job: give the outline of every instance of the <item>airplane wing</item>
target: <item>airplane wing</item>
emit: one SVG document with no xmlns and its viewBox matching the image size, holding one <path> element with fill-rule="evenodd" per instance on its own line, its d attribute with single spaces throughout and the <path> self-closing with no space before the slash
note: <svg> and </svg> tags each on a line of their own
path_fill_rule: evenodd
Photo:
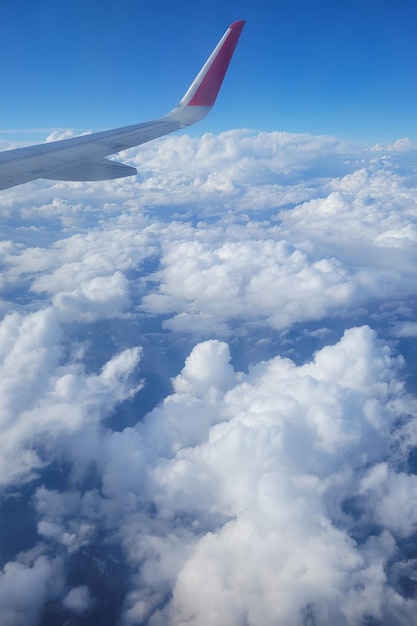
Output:
<svg viewBox="0 0 417 626">
<path fill-rule="evenodd" d="M 234 23 L 228 28 L 177 107 L 161 118 L 152 121 L 67 139 L 0 152 L 0 190 L 8 188 L 40 178 L 69 181 L 104 180 L 128 176 L 136 174 L 136 168 L 105 158 L 108 156 L 141 144 L 191 125 L 205 117 L 214 104 L 245 22 L 241 20 Z"/>
</svg>

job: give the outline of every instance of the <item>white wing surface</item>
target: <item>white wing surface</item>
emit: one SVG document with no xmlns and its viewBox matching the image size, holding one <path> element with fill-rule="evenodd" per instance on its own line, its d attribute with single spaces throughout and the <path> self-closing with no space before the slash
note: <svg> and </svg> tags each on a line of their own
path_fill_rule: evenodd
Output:
<svg viewBox="0 0 417 626">
<path fill-rule="evenodd" d="M 108 156 L 186 127 L 202 119 L 209 112 L 215 101 L 245 22 L 241 20 L 233 23 L 227 30 L 182 99 L 177 107 L 161 118 L 147 122 L 68 139 L 0 152 L 0 190 L 40 178 L 69 181 L 104 180 L 128 176 L 136 174 L 135 168 L 107 159 Z"/>
</svg>

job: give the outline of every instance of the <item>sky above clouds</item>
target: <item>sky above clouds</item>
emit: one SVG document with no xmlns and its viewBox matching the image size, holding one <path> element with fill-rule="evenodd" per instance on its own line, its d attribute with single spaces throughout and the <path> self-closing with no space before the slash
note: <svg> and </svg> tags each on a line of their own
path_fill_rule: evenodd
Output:
<svg viewBox="0 0 417 626">
<path fill-rule="evenodd" d="M 417 140 L 416 119 L 417 91 L 413 74 L 413 61 L 417 53 L 414 25 L 417 17 L 417 6 L 409 0 L 355 0 L 348 2 L 325 0 L 297 0 L 293 2 L 217 0 L 205 3 L 184 0 L 174 4 L 165 0 L 148 3 L 137 0 L 105 0 L 101 2 L 38 0 L 3 0 L 0 4 L 2 35 L 0 39 L 2 96 L 0 105 L 1 129 L 26 129 L 11 136 L 18 141 L 42 141 L 48 129 L 100 129 L 126 125 L 155 118 L 174 107 L 229 24 L 239 19 L 248 21 L 219 101 L 221 105 L 193 133 L 200 134 L 206 130 L 218 132 L 233 128 L 332 135 L 362 142 L 392 142 L 404 136 Z M 37 133 L 29 133 L 30 129 L 42 129 Z"/>
<path fill-rule="evenodd" d="M 231 20 L 248 20 L 216 108 L 192 133 L 179 133 L 123 153 L 120 159 L 138 169 L 137 177 L 93 183 L 34 182 L 1 192 L 0 206 L 0 623 L 9 626 L 185 626 L 408 626 L 416 620 L 417 455 L 417 178 L 412 84 L 406 80 L 413 48 L 411 3 L 326 3 L 193 5 L 145 4 L 124 0 L 118 4 L 1 2 L 2 23 L 10 23 L 0 45 L 13 52 L 13 65 L 1 67 L 8 90 L 0 105 L 8 127 L 44 130 L 3 135 L 4 146 L 27 137 L 58 138 L 71 130 L 108 127 L 145 119 L 171 108 Z"/>
</svg>

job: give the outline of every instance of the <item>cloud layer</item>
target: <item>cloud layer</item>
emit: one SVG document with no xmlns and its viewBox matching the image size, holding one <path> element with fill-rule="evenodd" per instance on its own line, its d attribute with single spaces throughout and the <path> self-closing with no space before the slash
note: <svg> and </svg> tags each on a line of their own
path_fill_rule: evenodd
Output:
<svg viewBox="0 0 417 626">
<path fill-rule="evenodd" d="M 139 178 L 99 183 L 32 183 L 2 194 L 0 365 L 0 479 L 3 492 L 5 549 L 0 572 L 0 621 L 15 626 L 88 619 L 105 624 L 229 625 L 414 624 L 416 614 L 414 541 L 417 528 L 415 458 L 417 406 L 414 389 L 415 298 L 417 237 L 415 172 L 409 142 L 401 140 L 391 149 L 363 151 L 330 137 L 232 131 L 195 139 L 185 135 L 158 141 L 121 156 L 139 168 Z"/>
</svg>

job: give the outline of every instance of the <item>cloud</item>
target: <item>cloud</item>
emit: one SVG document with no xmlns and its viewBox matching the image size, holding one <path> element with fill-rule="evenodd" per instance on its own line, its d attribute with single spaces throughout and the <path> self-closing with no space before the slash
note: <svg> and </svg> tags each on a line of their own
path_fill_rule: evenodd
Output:
<svg viewBox="0 0 417 626">
<path fill-rule="evenodd" d="M 50 142 L 61 140 L 74 137 L 86 135 L 91 134 L 92 130 L 85 131 L 81 133 L 76 133 L 70 129 L 65 130 L 55 130 L 50 133 L 45 140 L 47 143 Z"/>
<path fill-rule="evenodd" d="M 377 152 L 380 151 L 408 151 L 414 149 L 413 145 L 411 141 L 408 137 L 403 137 L 405 138 L 400 138 L 393 142 L 393 144 L 386 144 L 386 145 L 378 143 L 371 148 L 372 150 Z"/>
<path fill-rule="evenodd" d="M 129 308 L 130 302 L 128 281 L 124 275 L 120 272 L 116 272 L 112 275 L 104 277 L 99 276 L 83 282 L 80 287 L 70 292 L 64 292 L 60 291 L 53 299 L 53 305 L 61 314 L 63 318 L 71 320 L 75 318 L 91 321 L 98 319 L 112 318 L 120 316 Z"/>
<path fill-rule="evenodd" d="M 393 328 L 393 332 L 394 336 L 399 337 L 417 337 L 417 322 L 400 322 Z"/>
<path fill-rule="evenodd" d="M 318 171 L 321 177 L 344 171 L 343 156 L 351 146 L 335 138 L 305 134 L 296 135 L 284 132 L 258 133 L 247 130 L 233 130 L 219 135 L 207 134 L 200 138 L 192 138 L 186 135 L 168 137 L 120 154 L 121 160 L 137 167 L 140 175 L 129 179 L 86 183 L 48 183 L 40 181 L 26 184 L 24 196 L 20 187 L 3 192 L 3 202 L 13 202 L 14 216 L 19 215 L 33 224 L 34 220 L 45 221 L 45 211 L 48 219 L 61 217 L 65 226 L 83 223 L 92 213 L 96 217 L 101 210 L 119 213 L 121 206 L 137 212 L 138 207 L 158 209 L 175 207 L 193 210 L 197 207 L 205 214 L 214 210 L 220 212 L 240 210 L 263 210 L 313 197 L 317 181 L 310 173 Z M 71 200 L 67 194 L 71 188 Z M 28 193 L 32 201 L 27 203 Z M 75 209 L 80 201 L 82 206 Z"/>
<path fill-rule="evenodd" d="M 247 229 L 237 229 L 237 233 L 218 233 L 218 240 L 203 241 L 209 233 L 201 228 L 195 230 L 195 241 L 175 239 L 162 259 L 163 268 L 155 277 L 161 282 L 159 292 L 147 294 L 143 299 L 143 308 L 149 312 L 175 312 L 179 310 L 191 317 L 197 315 L 202 323 L 205 315 L 206 333 L 210 328 L 212 318 L 226 321 L 234 318 L 263 320 L 274 328 L 281 329 L 305 319 L 319 319 L 341 307 L 346 307 L 353 298 L 358 289 L 354 278 L 349 275 L 349 271 L 334 258 L 316 260 L 310 259 L 305 252 L 280 239 L 278 231 L 270 230 L 271 238 L 256 238 L 256 234 Z M 177 319 L 169 322 L 169 328 L 177 328 Z M 227 237 L 227 241 L 221 242 L 222 237 Z"/>
<path fill-rule="evenodd" d="M 182 373 L 174 379 L 173 384 L 175 391 L 179 393 L 189 393 L 194 396 L 199 397 L 203 397 L 213 389 L 219 390 L 228 388 L 234 379 L 234 374 L 233 369 L 229 362 L 231 358 L 227 345 L 216 340 L 212 340 L 198 345 L 186 360 Z"/>
<path fill-rule="evenodd" d="M 43 247 L 12 244 L 4 249 L 5 285 L 15 284 L 28 285 L 31 293 L 50 298 L 66 321 L 118 316 L 126 312 L 130 296 L 123 273 L 141 270 L 148 258 L 160 261 L 159 271 L 147 275 L 142 311 L 168 317 L 165 327 L 175 331 L 226 336 L 233 320 L 258 321 L 278 330 L 306 320 L 322 319 L 378 300 L 383 289 L 396 299 L 413 293 L 416 276 L 416 228 L 412 210 L 416 192 L 398 172 L 398 164 L 355 152 L 343 156 L 348 147 L 335 139 L 282 133 L 262 133 L 255 135 L 246 131 L 230 131 L 219 136 L 205 135 L 201 138 L 171 137 L 129 153 L 131 161 L 145 168 L 137 180 L 81 184 L 71 190 L 72 204 L 57 196 L 48 203 L 22 209 L 27 219 L 40 219 L 40 215 L 59 216 L 62 223 L 84 226 L 97 214 L 104 222 L 72 236 L 56 236 L 56 240 Z M 177 211 L 176 218 L 165 221 L 163 213 L 143 215 L 142 208 L 162 207 Z M 100 305 L 94 285 L 101 280 L 109 287 L 101 290 L 103 299 Z M 90 199 L 101 193 L 104 200 L 98 209 Z M 184 222 L 196 213 L 201 219 L 193 224 Z"/>
<path fill-rule="evenodd" d="M 359 150 L 332 138 L 233 130 L 219 135 L 170 137 L 121 156 L 139 168 L 138 178 L 97 183 L 51 184 L 41 181 L 6 192 L 2 203 L 0 361 L 0 474 L 7 498 L 16 498 L 33 533 L 33 551 L 11 543 L 9 564 L 3 567 L 0 589 L 11 625 L 36 623 L 40 610 L 85 613 L 95 621 L 111 595 L 112 611 L 104 611 L 108 623 L 157 624 L 361 624 L 365 621 L 392 625 L 413 623 L 416 608 L 413 587 L 416 575 L 412 545 L 416 527 L 413 453 L 417 444 L 416 397 L 410 393 L 413 377 L 410 341 L 415 335 L 416 228 L 414 172 L 401 150 L 390 154 Z M 23 576 L 29 581 L 16 596 L 5 594 Z M 35 572 L 39 572 L 36 599 L 33 593 Z M 91 563 L 90 579 L 80 563 Z"/>
<path fill-rule="evenodd" d="M 40 536 L 49 541 L 53 540 L 61 544 L 70 554 L 74 553 L 84 546 L 89 544 L 95 532 L 94 519 L 88 518 L 83 513 L 83 509 L 89 496 L 83 498 L 77 491 L 67 492 L 63 494 L 56 490 L 49 490 L 44 487 L 40 487 L 35 492 L 34 501 L 38 515 L 41 519 L 37 526 L 37 531 Z"/>
<path fill-rule="evenodd" d="M 369 514 L 372 521 L 403 538 L 410 537 L 415 534 L 417 527 L 417 511 L 415 505 L 415 496 L 417 488 L 416 476 L 390 470 L 386 462 L 382 462 L 371 469 L 362 480 L 360 493 L 366 493 L 369 499 L 375 506 L 374 511 L 371 503 Z M 398 515 L 400 509 L 402 514 Z"/>
<path fill-rule="evenodd" d="M 125 624 L 132 624 L 151 616 L 149 624 L 299 623 L 308 615 L 322 625 L 358 623 L 368 615 L 395 623 L 414 614 L 415 601 L 402 599 L 388 574 L 401 537 L 413 535 L 416 518 L 411 503 L 405 508 L 398 503 L 413 502 L 414 478 L 393 470 L 392 488 L 385 471 L 377 483 L 368 476 L 379 471 L 381 460 L 390 456 L 392 443 L 400 438 L 398 422 L 410 411 L 409 398 L 397 377 L 401 364 L 368 327 L 350 329 L 336 345 L 324 347 L 311 361 L 299 366 L 280 356 L 255 366 L 246 374 L 229 372 L 227 344 L 209 341 L 196 346 L 174 383 L 175 393 L 136 427 L 136 436 L 132 430 L 117 433 L 106 464 L 114 467 L 115 459 L 123 459 L 123 474 L 130 477 L 127 490 L 115 485 L 106 496 L 118 500 L 123 516 L 119 531 L 132 562 L 140 563 L 136 589 L 127 597 Z M 142 530 L 133 524 L 140 512 L 126 509 L 131 493 L 146 494 L 159 514 L 141 519 Z M 178 429 L 183 416 L 192 408 L 194 419 L 200 421 L 200 443 L 190 445 L 187 429 Z M 148 588 L 167 589 L 172 585 L 172 599 L 160 610 L 161 594 L 149 595 Z M 190 396 L 215 416 L 209 430 L 200 417 L 202 409 L 190 404 Z M 369 525 L 368 510 L 374 511 L 375 529 L 363 543 L 356 536 Z M 154 457 L 160 440 L 166 438 L 176 445 L 159 449 L 160 458 Z M 133 441 L 142 459 L 138 467 L 131 445 Z M 373 487 L 372 501 L 359 498 Z M 347 504 L 357 498 L 355 516 Z M 408 492 L 398 486 L 408 480 Z M 139 477 L 136 490 L 134 475 Z"/>
<path fill-rule="evenodd" d="M 218 333 L 231 319 L 262 320 L 274 328 L 281 329 L 302 321 L 337 315 L 354 307 L 372 304 L 389 291 L 393 299 L 413 294 L 416 275 L 416 227 L 412 207 L 415 202 L 415 189 L 409 187 L 401 176 L 371 164 L 369 168 L 361 167 L 353 172 L 331 179 L 325 188 L 316 190 L 317 196 L 278 213 L 274 220 L 252 221 L 242 224 L 200 222 L 192 228 L 174 226 L 162 233 L 161 268 L 152 278 L 160 284 L 143 298 L 145 311 L 171 314 L 172 318 L 166 322 L 168 328 L 178 331 L 190 330 L 209 333 L 211 325 Z M 234 205 L 239 206 L 241 200 L 237 197 Z"/>
<path fill-rule="evenodd" d="M 92 606 L 93 602 L 90 592 L 87 586 L 83 585 L 81 586 L 75 587 L 70 590 L 64 599 L 63 602 L 64 607 L 73 611 L 80 614 L 85 612 Z"/>
<path fill-rule="evenodd" d="M 28 554 L 22 554 L 19 561 L 9 562 L 0 573 L 0 623 L 15 626 L 21 625 L 28 626 L 35 626 L 40 618 L 44 604 L 47 600 L 59 597 L 62 592 L 63 580 L 62 562 L 59 558 L 50 560 L 41 555 L 36 558 Z"/>
<path fill-rule="evenodd" d="M 55 438 L 62 434 L 69 434 L 85 427 L 85 423 L 98 423 L 117 403 L 135 393 L 139 386 L 130 384 L 130 378 L 139 360 L 140 352 L 139 348 L 130 348 L 115 356 L 103 366 L 100 372 L 87 374 L 80 362 L 62 364 L 61 331 L 56 313 L 51 307 L 26 316 L 16 313 L 6 316 L 0 324 L 0 396 L 0 433 L 1 482 L 3 486 L 31 479 L 43 467 L 48 464 L 48 459 L 53 452 Z M 38 445 L 33 445 L 35 439 Z"/>
</svg>

